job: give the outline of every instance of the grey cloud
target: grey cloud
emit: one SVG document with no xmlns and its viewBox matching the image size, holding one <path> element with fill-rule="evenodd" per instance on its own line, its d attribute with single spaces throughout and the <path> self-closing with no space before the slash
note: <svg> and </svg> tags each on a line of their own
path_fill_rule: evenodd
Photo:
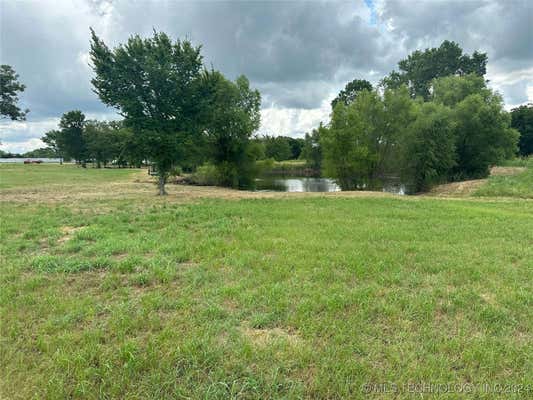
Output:
<svg viewBox="0 0 533 400">
<path fill-rule="evenodd" d="M 307 107 L 317 107 L 323 99 L 319 96 L 309 97 L 309 93 L 303 93 L 298 100 L 293 95 L 287 96 L 283 86 L 307 85 L 309 81 L 328 81 L 335 85 L 334 77 L 339 68 L 383 69 L 384 59 L 383 54 L 388 54 L 390 45 L 380 37 L 378 28 L 369 24 L 362 16 L 367 9 L 362 2 L 358 7 L 347 3 L 315 2 L 246 2 L 238 3 L 216 2 L 212 3 L 165 3 L 160 7 L 140 5 L 126 6 L 122 3 L 117 5 L 116 13 L 123 16 L 122 21 L 128 21 L 128 28 L 149 34 L 152 27 L 169 32 L 179 37 L 188 37 L 197 43 L 202 43 L 206 64 L 211 65 L 233 78 L 241 74 L 247 75 L 258 87 L 272 87 L 276 85 L 281 88 L 281 95 L 269 94 L 276 97 L 276 103 L 290 107 L 301 104 Z M 143 25 L 135 18 L 140 12 L 143 16 Z M 116 30 L 124 31 L 127 27 L 121 26 Z"/>
<path fill-rule="evenodd" d="M 20 76 L 20 80 L 28 87 L 21 97 L 23 101 L 32 110 L 28 117 L 32 120 L 59 115 L 64 112 L 76 108 L 96 112 L 106 109 L 92 92 L 90 86 L 89 69 L 82 53 L 88 49 L 89 39 L 88 16 L 83 9 L 77 9 L 72 5 L 64 8 L 59 3 L 56 8 L 50 3 L 12 2 L 2 2 L 2 14 L 0 27 L 1 43 L 1 62 L 13 65 Z"/>
<path fill-rule="evenodd" d="M 400 40 L 405 49 L 406 53 L 415 49 L 438 45 L 445 39 L 457 41 L 468 51 L 480 50 L 488 52 L 489 62 L 497 62 L 501 60 L 519 62 L 524 60 L 533 61 L 533 47 L 530 43 L 532 37 L 533 15 L 533 3 L 529 0 L 510 0 L 506 1 L 486 0 L 454 1 L 423 1 L 401 0 L 384 0 L 379 13 L 380 21 L 392 28 L 390 32 Z"/>
</svg>

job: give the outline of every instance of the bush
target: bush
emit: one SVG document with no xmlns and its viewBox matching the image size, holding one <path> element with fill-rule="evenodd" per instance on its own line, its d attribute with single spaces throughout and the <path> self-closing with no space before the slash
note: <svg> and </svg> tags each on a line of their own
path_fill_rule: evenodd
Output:
<svg viewBox="0 0 533 400">
<path fill-rule="evenodd" d="M 194 173 L 189 177 L 189 181 L 194 184 L 201 185 L 210 186 L 214 186 L 218 184 L 220 180 L 218 170 L 213 164 L 207 163 L 198 167 Z"/>
</svg>

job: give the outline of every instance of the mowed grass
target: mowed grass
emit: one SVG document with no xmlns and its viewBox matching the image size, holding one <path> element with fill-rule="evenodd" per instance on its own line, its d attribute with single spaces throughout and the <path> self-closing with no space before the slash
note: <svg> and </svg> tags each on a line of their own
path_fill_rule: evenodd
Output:
<svg viewBox="0 0 533 400">
<path fill-rule="evenodd" d="M 65 164 L 61 165 L 55 164 L 9 164 L 0 164 L 0 189 L 4 189 L 18 187 L 37 187 L 47 185 L 65 185 L 103 183 L 127 177 L 139 170 L 126 168 L 122 169 L 117 168 L 101 169 L 96 171 L 89 165 L 86 169 L 73 164 Z"/>
<path fill-rule="evenodd" d="M 435 384 L 514 385 L 504 398 L 529 398 L 533 373 L 533 202 L 526 200 L 445 200 L 425 198 L 382 198 L 306 197 L 234 200 L 212 199 L 176 202 L 172 195 L 163 200 L 151 196 L 126 201 L 98 199 L 75 202 L 15 201 L 1 203 L 0 332 L 0 398 L 101 399 L 362 398 L 370 385 L 396 383 L 401 390 L 396 394 L 371 392 L 372 398 L 414 398 L 402 388 L 408 383 Z M 470 397 L 493 399 L 496 393 L 479 389 Z M 106 171 L 88 170 L 98 182 Z M 448 393 L 427 396 L 450 398 Z"/>
</svg>

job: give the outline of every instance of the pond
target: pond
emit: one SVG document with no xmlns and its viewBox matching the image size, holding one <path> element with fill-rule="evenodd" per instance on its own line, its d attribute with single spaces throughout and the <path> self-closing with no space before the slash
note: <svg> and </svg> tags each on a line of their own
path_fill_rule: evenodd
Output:
<svg viewBox="0 0 533 400">
<path fill-rule="evenodd" d="M 278 177 L 263 177 L 256 180 L 256 190 L 261 191 L 301 192 L 332 192 L 341 191 L 341 188 L 336 184 L 334 180 L 327 178 L 305 177 L 288 177 L 284 178 Z M 401 195 L 406 194 L 405 186 L 396 180 L 391 180 L 375 186 L 377 188 L 371 190 L 387 192 Z M 360 189 L 365 191 L 365 186 Z"/>
</svg>

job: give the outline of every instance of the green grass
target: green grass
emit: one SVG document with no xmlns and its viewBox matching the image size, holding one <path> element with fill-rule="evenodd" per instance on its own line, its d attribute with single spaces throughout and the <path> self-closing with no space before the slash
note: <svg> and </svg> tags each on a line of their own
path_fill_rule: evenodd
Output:
<svg viewBox="0 0 533 400">
<path fill-rule="evenodd" d="M 82 168 L 73 164 L 30 164 L 26 165 L 22 164 L 0 164 L 0 189 L 19 187 L 40 186 L 52 184 L 74 184 L 79 183 L 84 184 L 103 183 L 127 177 L 132 174 L 137 169 L 102 169 L 96 172 L 92 167 Z"/>
<path fill-rule="evenodd" d="M 475 196 L 490 197 L 515 197 L 520 198 L 533 199 L 533 158 L 527 159 L 519 159 L 506 163 L 505 166 L 520 167 L 526 167 L 525 171 L 515 175 L 505 176 L 490 176 L 486 184 L 480 187 L 474 194 Z"/>
<path fill-rule="evenodd" d="M 521 393 L 508 393 L 504 398 L 527 398 L 531 393 L 533 370 L 533 202 L 520 200 L 442 200 L 426 198 L 356 198 L 330 197 L 232 200 L 216 199 L 177 203 L 171 195 L 168 199 L 82 200 L 78 203 L 15 202 L 1 203 L 0 332 L 0 398 L 74 399 L 168 399 L 363 398 L 362 384 L 455 383 L 524 385 Z M 89 170 L 94 183 L 112 179 L 105 171 Z M 472 398 L 495 398 L 494 393 L 479 391 Z M 373 393 L 373 398 L 391 398 L 390 394 Z M 414 398 L 403 390 L 396 398 Z"/>
<path fill-rule="evenodd" d="M 501 163 L 501 166 L 512 167 L 528 167 L 533 168 L 533 156 L 528 156 L 530 157 L 519 157 L 507 160 Z"/>
</svg>

